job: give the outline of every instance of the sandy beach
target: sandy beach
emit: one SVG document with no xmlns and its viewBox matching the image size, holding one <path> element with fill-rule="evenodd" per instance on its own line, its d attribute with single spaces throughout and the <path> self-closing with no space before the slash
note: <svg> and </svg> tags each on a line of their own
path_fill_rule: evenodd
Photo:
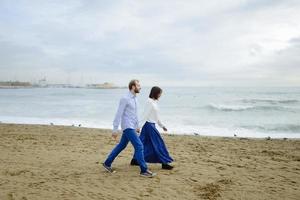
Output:
<svg viewBox="0 0 300 200">
<path fill-rule="evenodd" d="M 171 155 L 175 160 L 174 164 L 175 168 L 171 171 L 162 170 L 159 164 L 150 164 L 150 169 L 158 174 L 156 178 L 148 179 L 140 177 L 138 167 L 129 165 L 133 150 L 131 145 L 116 159 L 113 166 L 117 172 L 113 174 L 106 173 L 102 168 L 101 163 L 117 142 L 110 139 L 111 130 L 94 129 L 79 127 L 32 125 L 0 124 L 0 200 L 68 199 L 72 200 L 83 199 L 200 199 L 283 199 L 300 199 L 300 140 L 284 139 L 275 140 L 194 136 L 163 135 Z"/>
</svg>

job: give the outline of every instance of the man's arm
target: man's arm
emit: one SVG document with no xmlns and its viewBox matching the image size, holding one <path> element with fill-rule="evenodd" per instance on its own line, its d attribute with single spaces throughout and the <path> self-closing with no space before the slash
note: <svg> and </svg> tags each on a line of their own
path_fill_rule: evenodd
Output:
<svg viewBox="0 0 300 200">
<path fill-rule="evenodd" d="M 113 133 L 116 133 L 118 129 L 121 119 L 122 116 L 124 111 L 127 104 L 127 99 L 125 98 L 121 98 L 121 100 L 120 100 L 118 109 L 113 122 Z"/>
</svg>

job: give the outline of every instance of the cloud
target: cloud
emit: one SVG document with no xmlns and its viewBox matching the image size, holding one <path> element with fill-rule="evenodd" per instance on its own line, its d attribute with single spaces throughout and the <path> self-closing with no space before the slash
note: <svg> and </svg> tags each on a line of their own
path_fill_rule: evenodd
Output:
<svg viewBox="0 0 300 200">
<path fill-rule="evenodd" d="M 94 81 L 113 81 L 124 86 L 131 77 L 138 77 L 147 85 L 157 82 L 166 85 L 207 85 L 211 86 L 228 85 L 255 85 L 300 85 L 293 77 L 300 74 L 297 67 L 300 62 L 297 58 L 298 49 L 294 43 L 300 36 L 299 14 L 300 2 L 291 0 L 283 1 L 260 0 L 242 1 L 237 0 L 215 1 L 128 1 L 82 1 L 78 0 L 68 1 L 57 1 L 1 1 L 0 6 L 0 27 L 0 79 L 14 79 L 35 80 L 46 76 L 50 82 L 64 82 L 68 80 L 75 83 Z M 282 66 L 290 66 L 290 71 L 286 72 L 286 79 L 279 81 L 274 81 L 281 69 L 278 63 Z"/>
</svg>

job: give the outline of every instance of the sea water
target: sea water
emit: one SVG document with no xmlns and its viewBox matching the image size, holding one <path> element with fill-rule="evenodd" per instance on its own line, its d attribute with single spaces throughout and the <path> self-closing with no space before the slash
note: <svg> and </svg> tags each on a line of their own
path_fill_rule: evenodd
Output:
<svg viewBox="0 0 300 200">
<path fill-rule="evenodd" d="M 173 134 L 188 134 L 218 136 L 255 137 L 290 138 L 300 138 L 300 88 L 283 87 L 279 88 L 254 88 L 238 87 L 234 88 L 224 87 L 184 87 L 180 88 L 172 87 L 163 88 L 163 95 L 159 101 L 160 113 L 160 118 L 162 122 L 168 129 L 168 133 Z M 112 122 L 120 99 L 129 89 L 98 89 L 76 88 L 29 88 L 27 89 L 0 89 L 0 122 L 6 123 L 47 124 L 75 126 L 98 128 L 112 128 Z M 139 107 L 138 111 L 140 116 L 151 88 L 145 87 L 138 96 Z"/>
</svg>

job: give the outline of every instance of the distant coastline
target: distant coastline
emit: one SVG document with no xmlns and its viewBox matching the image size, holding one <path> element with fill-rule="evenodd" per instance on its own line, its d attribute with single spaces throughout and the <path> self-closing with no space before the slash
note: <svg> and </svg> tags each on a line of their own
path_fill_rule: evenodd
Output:
<svg viewBox="0 0 300 200">
<path fill-rule="evenodd" d="M 14 89 L 33 88 L 76 88 L 95 89 L 114 89 L 127 88 L 125 87 L 116 86 L 114 83 L 105 82 L 100 84 L 99 83 L 89 84 L 84 85 L 86 86 L 81 86 L 69 84 L 60 84 L 34 83 L 27 82 L 13 81 L 0 81 L 0 89 Z"/>
<path fill-rule="evenodd" d="M 30 82 L 26 82 L 12 81 L 9 81 L 5 82 L 0 82 L 0 88 L 3 89 L 8 89 L 23 88 L 28 88 L 32 87 L 32 84 Z"/>
</svg>

